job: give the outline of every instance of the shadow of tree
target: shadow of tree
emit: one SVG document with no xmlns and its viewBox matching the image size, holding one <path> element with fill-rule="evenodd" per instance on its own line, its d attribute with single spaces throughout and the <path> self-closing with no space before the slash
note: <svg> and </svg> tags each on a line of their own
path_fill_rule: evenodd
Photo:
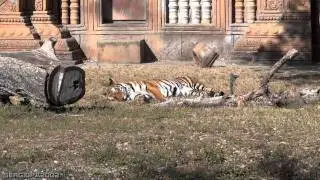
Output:
<svg viewBox="0 0 320 180">
<path fill-rule="evenodd" d="M 319 62 L 318 54 L 315 48 L 319 46 L 319 36 L 316 32 L 320 32 L 320 27 L 318 22 L 319 15 L 318 2 L 315 0 L 303 1 L 299 0 L 295 1 L 291 1 L 283 1 L 288 4 L 282 6 L 285 7 L 279 11 L 271 10 L 271 13 L 263 10 L 261 12 L 257 12 L 262 18 L 272 18 L 274 21 L 264 20 L 259 20 L 254 23 L 249 25 L 249 28 L 245 35 L 249 42 L 254 43 L 256 47 L 254 48 L 256 52 L 252 52 L 254 58 L 252 60 L 250 55 L 244 56 L 245 59 L 259 64 L 270 65 L 279 59 L 289 50 L 295 48 L 301 53 L 292 61 L 288 62 L 288 65 L 298 68 L 302 64 L 311 64 Z"/>
<path fill-rule="evenodd" d="M 277 150 L 265 152 L 263 159 L 259 162 L 258 167 L 258 171 L 262 171 L 264 174 L 265 172 L 268 177 L 271 177 L 277 179 L 283 180 L 300 179 L 298 180 L 307 179 L 319 179 L 320 177 L 320 167 L 315 167 L 309 170 L 309 169 L 308 165 L 304 163 L 300 160 L 295 157 L 288 157 L 290 153 L 280 149 L 275 149 Z"/>
</svg>

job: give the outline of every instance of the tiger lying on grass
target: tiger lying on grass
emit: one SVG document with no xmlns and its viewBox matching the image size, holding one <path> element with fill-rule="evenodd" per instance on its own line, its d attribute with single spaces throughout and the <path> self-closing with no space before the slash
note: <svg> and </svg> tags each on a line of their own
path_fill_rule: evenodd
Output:
<svg viewBox="0 0 320 180">
<path fill-rule="evenodd" d="M 169 97 L 176 97 L 180 96 L 184 97 L 191 96 L 199 96 L 201 95 L 213 97 L 216 96 L 222 96 L 225 94 L 222 92 L 217 92 L 219 93 L 214 92 L 211 88 L 207 88 L 196 80 L 192 78 L 187 76 L 182 76 L 184 77 L 180 77 L 170 80 L 164 80 L 166 79 L 158 80 L 135 81 L 124 83 L 117 83 L 112 79 L 110 77 L 110 85 L 111 87 L 108 94 L 108 100 L 125 101 L 133 101 L 137 97 L 143 97 L 145 101 L 155 100 L 158 101 L 165 101 Z"/>
</svg>

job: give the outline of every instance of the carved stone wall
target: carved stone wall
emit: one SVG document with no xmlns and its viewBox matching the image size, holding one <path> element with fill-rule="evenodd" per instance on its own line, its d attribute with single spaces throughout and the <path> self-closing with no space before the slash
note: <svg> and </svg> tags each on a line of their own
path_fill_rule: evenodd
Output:
<svg viewBox="0 0 320 180">
<path fill-rule="evenodd" d="M 140 42 L 141 50 L 145 55 L 138 55 L 142 57 L 149 56 L 159 60 L 192 60 L 192 49 L 196 43 L 201 42 L 218 45 L 223 53 L 245 54 L 252 53 L 261 59 L 274 59 L 279 58 L 273 54 L 280 54 L 291 48 L 298 48 L 305 54 L 304 59 L 310 60 L 312 49 L 312 25 L 316 24 L 311 22 L 311 5 L 309 0 L 137 0 L 128 2 L 124 0 L 61 0 L 57 1 L 51 0 L 0 0 L 0 49 L 31 49 L 38 46 L 39 40 L 53 36 L 63 39 L 59 22 L 66 26 L 73 37 L 78 43 L 89 59 L 98 59 L 99 53 L 103 58 L 108 56 L 104 54 L 102 56 L 99 47 L 102 43 L 117 46 L 116 39 L 120 42 Z M 68 46 L 69 41 L 63 41 L 58 43 L 57 49 L 62 52 L 66 50 L 73 51 L 75 46 Z M 109 52 L 104 47 L 104 53 Z M 29 26 L 32 22 L 33 27 Z M 137 50 L 131 53 L 137 53 Z"/>
<path fill-rule="evenodd" d="M 276 59 L 287 51 L 292 48 L 297 48 L 302 52 L 300 59 L 308 62 L 312 62 L 312 45 L 311 8 L 309 0 L 257 0 L 257 5 L 256 20 L 254 23 L 248 24 L 243 33 L 244 35 L 237 40 L 235 44 L 235 51 L 239 53 L 240 52 L 246 53 L 251 52 L 256 55 L 256 60 L 261 60 Z"/>
<path fill-rule="evenodd" d="M 0 51 L 8 51 L 31 50 L 40 47 L 42 40 L 47 39 L 54 36 L 57 40 L 56 50 L 57 56 L 64 60 L 72 60 L 81 61 L 85 57 L 76 40 L 70 36 L 70 33 L 57 23 L 56 9 L 54 0 L 0 0 Z"/>
</svg>

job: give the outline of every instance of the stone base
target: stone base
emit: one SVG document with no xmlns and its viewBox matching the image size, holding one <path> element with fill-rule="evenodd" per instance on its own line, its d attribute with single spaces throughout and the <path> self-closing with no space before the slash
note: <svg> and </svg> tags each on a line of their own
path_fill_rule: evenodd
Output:
<svg viewBox="0 0 320 180">
<path fill-rule="evenodd" d="M 143 61 L 143 57 L 141 49 L 141 41 L 137 41 L 133 40 L 131 41 L 125 40 L 113 41 L 105 40 L 101 40 L 103 41 L 98 41 L 98 60 L 102 62 L 115 63 L 140 63 Z"/>
<path fill-rule="evenodd" d="M 33 26 L 27 26 L 23 24 L 0 24 L 0 52 L 7 51 L 12 51 L 33 50 L 40 47 L 43 39 L 44 40 L 54 36 L 57 40 L 55 47 L 56 53 L 58 58 L 63 61 L 76 61 L 76 63 L 86 60 L 86 56 L 84 54 L 75 38 L 71 37 L 70 33 L 60 29 L 56 26 L 51 24 L 36 24 Z"/>
<path fill-rule="evenodd" d="M 89 59 L 113 63 L 139 63 L 160 61 L 164 60 L 181 61 L 193 61 L 192 50 L 197 43 L 203 43 L 210 46 L 214 46 L 218 47 L 219 54 L 223 57 L 230 54 L 229 52 L 232 48 L 232 42 L 227 39 L 225 35 L 206 34 L 185 32 L 173 33 L 165 33 L 151 33 L 138 35 L 124 34 L 101 35 L 97 34 L 90 35 L 86 34 L 79 34 L 81 35 L 74 34 L 73 36 L 78 38 L 80 41 L 81 47 Z M 131 51 L 132 53 L 122 57 L 117 57 L 120 51 L 122 56 Z M 131 47 L 125 45 L 131 44 Z M 131 49 L 129 50 L 123 50 L 125 49 Z"/>
<path fill-rule="evenodd" d="M 11 24 L 0 24 L 0 51 L 14 51 L 29 50 L 34 49 L 40 47 L 40 43 L 39 39 L 37 39 L 35 34 L 31 27 L 28 27 L 23 24 L 9 25 Z"/>
</svg>

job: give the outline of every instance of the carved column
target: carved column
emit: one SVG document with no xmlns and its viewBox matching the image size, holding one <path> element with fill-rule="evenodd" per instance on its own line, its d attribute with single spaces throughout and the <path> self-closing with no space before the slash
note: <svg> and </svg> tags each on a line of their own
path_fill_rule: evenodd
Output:
<svg viewBox="0 0 320 180">
<path fill-rule="evenodd" d="M 169 0 L 169 5 L 168 3 L 169 11 L 169 22 L 170 24 L 174 24 L 178 23 L 178 0 Z"/>
<path fill-rule="evenodd" d="M 178 20 L 179 18 L 179 23 L 184 24 L 188 24 L 189 22 L 189 0 L 179 0 L 179 15 Z"/>
<path fill-rule="evenodd" d="M 210 24 L 211 22 L 211 15 L 212 5 L 212 1 L 210 0 L 202 0 L 201 7 L 201 20 L 202 18 L 201 23 L 204 24 Z"/>
<path fill-rule="evenodd" d="M 70 2 L 70 23 L 73 24 L 79 24 L 79 9 L 80 5 L 79 4 L 79 0 L 70 0 L 71 4 Z"/>
<path fill-rule="evenodd" d="M 243 23 L 244 21 L 244 0 L 235 0 L 235 22 L 238 23 Z"/>
<path fill-rule="evenodd" d="M 69 6 L 68 1 L 70 0 L 61 0 L 61 14 L 62 24 L 69 24 L 70 19 L 69 14 Z"/>
<path fill-rule="evenodd" d="M 190 0 L 191 17 L 191 23 L 194 24 L 200 24 L 201 18 L 201 13 L 200 13 L 201 11 L 200 0 Z"/>
<path fill-rule="evenodd" d="M 254 22 L 256 18 L 256 0 L 246 0 L 246 19 L 247 23 L 254 23 Z"/>
</svg>

